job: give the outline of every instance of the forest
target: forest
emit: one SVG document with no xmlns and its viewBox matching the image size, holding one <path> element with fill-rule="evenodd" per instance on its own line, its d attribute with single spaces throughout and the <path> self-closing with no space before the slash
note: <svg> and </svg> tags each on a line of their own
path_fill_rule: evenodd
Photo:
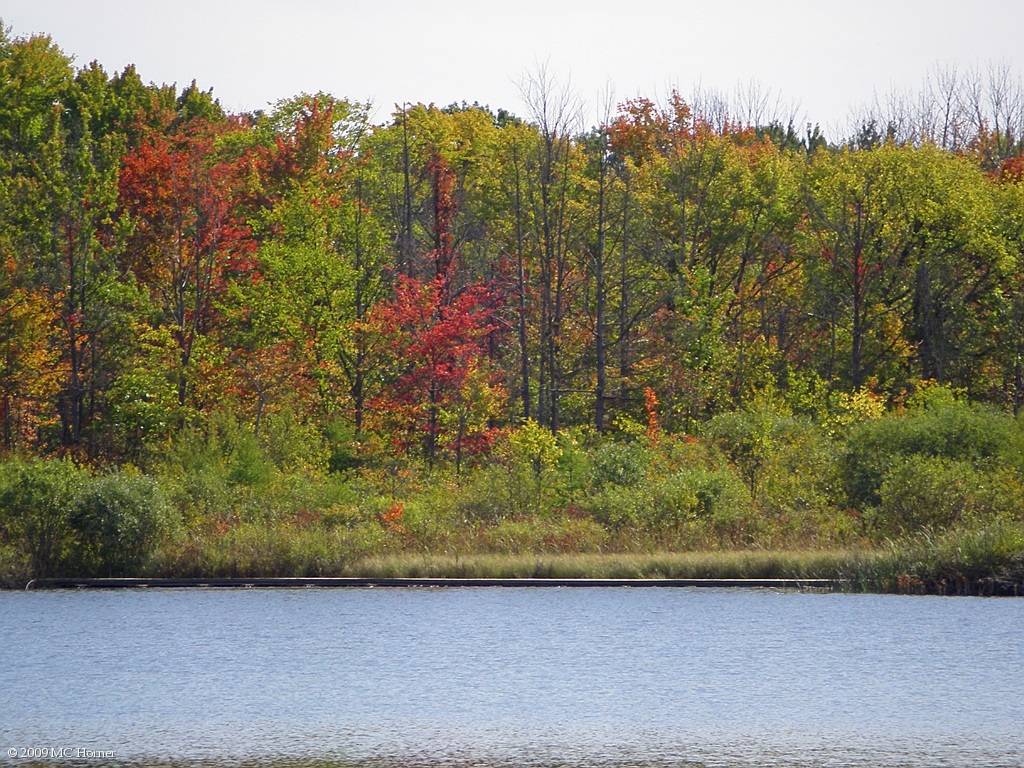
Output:
<svg viewBox="0 0 1024 768">
<path fill-rule="evenodd" d="M 331 575 L 349 573 L 851 575 L 873 589 L 944 591 L 985 583 L 995 591 L 1024 587 L 1024 88 L 1005 67 L 967 73 L 938 68 L 920 91 L 867 111 L 850 136 L 834 137 L 771 114 L 755 92 L 742 104 L 707 92 L 609 104 L 597 127 L 582 127 L 578 99 L 541 68 L 522 79 L 525 116 L 473 104 L 403 104 L 375 124 L 372 105 L 324 94 L 302 94 L 255 113 L 227 114 L 208 89 L 146 83 L 132 65 L 110 75 L 95 63 L 78 68 L 48 36 L 14 37 L 0 25 L 0 583 L 57 575 Z"/>
</svg>

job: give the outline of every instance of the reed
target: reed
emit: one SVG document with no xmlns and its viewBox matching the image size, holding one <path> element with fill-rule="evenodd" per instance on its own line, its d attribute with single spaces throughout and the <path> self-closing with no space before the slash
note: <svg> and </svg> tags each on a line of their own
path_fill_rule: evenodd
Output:
<svg viewBox="0 0 1024 768">
<path fill-rule="evenodd" d="M 914 594 L 971 595 L 1024 595 L 1024 524 L 1000 523 L 979 529 L 950 531 L 939 533 L 923 532 L 912 537 L 888 542 L 882 547 L 862 555 L 847 574 L 852 586 L 863 591 Z"/>
<path fill-rule="evenodd" d="M 1007 524 L 974 531 L 961 531 L 893 540 L 877 547 L 775 550 L 735 549 L 680 551 L 661 550 L 614 552 L 479 551 L 480 540 L 449 541 L 448 552 L 409 551 L 402 537 L 372 529 L 365 531 L 315 528 L 300 530 L 244 526 L 224 534 L 190 539 L 159 551 L 144 575 L 160 577 L 344 576 L 383 578 L 628 578 L 787 579 L 834 579 L 841 590 L 917 594 L 1024 594 L 1024 526 Z"/>
<path fill-rule="evenodd" d="M 403 553 L 369 558 L 350 563 L 342 575 L 388 578 L 411 577 L 501 578 L 607 578 L 612 579 L 681 578 L 830 578 L 842 572 L 842 566 L 855 560 L 855 553 L 842 551 L 796 552 L 721 551 L 717 552 L 666 552 L 587 554 L 474 554 L 463 556 L 412 555 Z"/>
</svg>

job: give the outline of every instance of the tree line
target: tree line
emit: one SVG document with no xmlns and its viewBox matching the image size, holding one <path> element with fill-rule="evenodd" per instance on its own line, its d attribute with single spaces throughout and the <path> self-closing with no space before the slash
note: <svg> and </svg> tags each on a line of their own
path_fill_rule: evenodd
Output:
<svg viewBox="0 0 1024 768">
<path fill-rule="evenodd" d="M 5 453 L 69 455 L 96 465 L 150 464 L 178 435 L 229 415 L 265 439 L 269 419 L 281 430 L 318 435 L 335 446 L 331 468 L 403 456 L 460 466 L 486 457 L 507 430 L 532 421 L 552 432 L 585 425 L 597 433 L 693 433 L 714 417 L 769 399 L 788 411 L 822 419 L 855 392 L 898 407 L 929 381 L 1016 413 L 1024 399 L 1024 102 L 1005 71 L 993 70 L 987 83 L 945 70 L 919 99 L 895 99 L 865 115 L 853 135 L 838 140 L 711 99 L 627 99 L 590 130 L 580 126 L 575 99 L 542 71 L 523 81 L 527 116 L 471 105 L 402 105 L 376 125 L 369 105 L 324 94 L 295 96 L 265 112 L 227 115 L 208 89 L 147 84 L 132 66 L 110 76 L 96 63 L 78 69 L 47 36 L 19 38 L 0 32 L 0 445 Z"/>
</svg>

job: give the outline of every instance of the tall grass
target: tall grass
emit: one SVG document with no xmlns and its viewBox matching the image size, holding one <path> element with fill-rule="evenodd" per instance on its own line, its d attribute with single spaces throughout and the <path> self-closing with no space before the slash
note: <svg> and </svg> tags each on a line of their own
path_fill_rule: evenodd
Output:
<svg viewBox="0 0 1024 768">
<path fill-rule="evenodd" d="M 435 554 L 369 545 L 353 539 L 348 531 L 306 531 L 283 537 L 257 528 L 167 551 L 153 561 L 146 575 L 170 577 L 345 576 L 376 578 L 598 578 L 621 579 L 675 578 L 684 579 L 834 579 L 836 590 L 914 594 L 1024 595 L 1024 526 L 1001 525 L 989 529 L 890 541 L 883 547 L 822 550 L 751 550 L 616 552 L 595 553 L 477 552 Z"/>
<path fill-rule="evenodd" d="M 477 554 L 465 556 L 399 555 L 373 557 L 352 564 L 344 575 L 384 578 L 414 578 L 437 577 L 464 578 L 514 578 L 681 579 L 764 579 L 768 578 L 793 579 L 828 578 L 838 573 L 852 555 L 845 552 L 732 552 L 574 554 L 546 555 L 512 554 Z"/>
<path fill-rule="evenodd" d="M 846 575 L 852 588 L 860 591 L 955 595 L 1024 595 L 1024 524 L 999 523 L 982 529 L 946 532 L 941 534 L 923 533 L 908 538 L 887 542 L 885 546 L 860 555 Z"/>
</svg>

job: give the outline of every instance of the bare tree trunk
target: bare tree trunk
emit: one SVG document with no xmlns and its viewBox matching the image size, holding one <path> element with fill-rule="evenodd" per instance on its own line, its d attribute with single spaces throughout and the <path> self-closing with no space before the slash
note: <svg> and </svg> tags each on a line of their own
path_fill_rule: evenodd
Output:
<svg viewBox="0 0 1024 768">
<path fill-rule="evenodd" d="M 363 252 L 362 247 L 361 229 L 363 209 L 362 194 L 362 176 L 356 179 L 356 192 L 354 230 L 355 267 L 354 306 L 355 319 L 357 323 L 361 321 L 365 313 L 364 298 Z M 366 353 L 364 340 L 361 333 L 357 333 L 355 340 L 356 346 L 354 372 L 351 387 L 351 394 L 353 399 L 355 436 L 358 438 L 362 430 L 364 414 L 364 369 Z"/>
<path fill-rule="evenodd" d="M 554 433 L 559 427 L 559 401 L 562 383 L 561 379 L 560 338 L 564 307 L 564 292 L 567 276 L 567 200 L 568 166 L 572 132 L 575 128 L 579 117 L 579 101 L 566 86 L 560 88 L 542 66 L 536 74 L 523 79 L 520 84 L 522 94 L 538 127 L 542 142 L 539 175 L 541 262 L 541 346 L 538 397 L 538 420 L 546 423 Z"/>
<path fill-rule="evenodd" d="M 407 122 L 407 112 L 404 104 L 402 110 L 402 135 L 403 189 L 403 201 L 401 245 L 401 261 L 400 270 L 410 277 L 414 276 L 412 232 L 412 196 L 410 158 Z"/>
<path fill-rule="evenodd" d="M 623 199 L 622 222 L 622 238 L 620 262 L 619 330 L 618 345 L 620 387 L 619 392 L 620 398 L 624 403 L 628 396 L 627 383 L 630 371 L 630 329 L 628 309 L 629 303 L 628 255 L 629 251 L 629 212 L 630 190 L 630 177 L 628 168 L 624 174 L 625 186 Z"/>
<path fill-rule="evenodd" d="M 517 144 L 513 143 L 512 149 L 515 180 L 516 241 L 518 312 L 518 339 L 520 355 L 520 394 L 524 421 L 530 418 L 531 406 L 527 328 L 525 282 L 523 217 L 520 167 Z"/>
<path fill-rule="evenodd" d="M 598 433 L 604 433 L 606 380 L 605 285 L 605 203 L 607 170 L 606 151 L 606 132 L 602 128 L 598 176 L 597 238 L 594 258 L 595 292 L 596 309 L 595 328 L 596 383 L 595 394 L 595 428 Z"/>
</svg>

